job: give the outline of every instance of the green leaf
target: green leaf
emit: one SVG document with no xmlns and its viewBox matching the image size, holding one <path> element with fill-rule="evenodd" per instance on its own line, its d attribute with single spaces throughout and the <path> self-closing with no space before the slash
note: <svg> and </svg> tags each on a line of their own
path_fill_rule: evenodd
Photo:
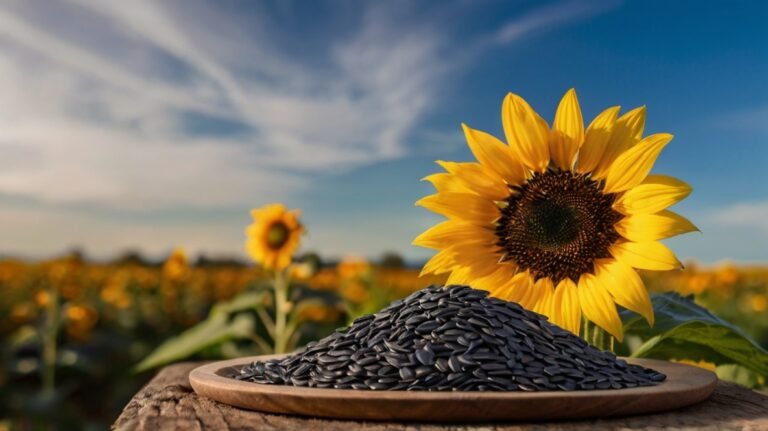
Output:
<svg viewBox="0 0 768 431">
<path fill-rule="evenodd" d="M 167 340 L 158 347 L 134 368 L 134 372 L 141 372 L 176 361 L 186 358 L 205 349 L 232 339 L 249 337 L 255 329 L 255 320 L 253 316 L 246 314 L 238 314 L 231 318 L 232 314 L 260 306 L 264 298 L 265 292 L 261 291 L 242 293 L 231 300 L 214 306 L 206 319 L 175 337 Z"/>
<path fill-rule="evenodd" d="M 758 374 L 741 366 L 732 364 L 718 366 L 716 369 L 716 373 L 720 379 L 726 380 L 732 382 L 751 388 L 759 388 L 765 385 L 765 377 Z"/>
<path fill-rule="evenodd" d="M 686 359 L 696 361 L 707 361 L 717 365 L 730 364 L 737 364 L 764 376 L 768 376 L 768 352 L 751 339 L 737 327 L 717 317 L 704 308 L 694 303 L 691 296 L 683 297 L 676 293 L 667 293 L 652 296 L 656 323 L 652 328 L 640 317 L 628 311 L 622 311 L 626 335 L 637 335 L 645 341 L 632 353 L 632 357 L 645 357 L 665 359 Z"/>
<path fill-rule="evenodd" d="M 229 322 L 226 315 L 214 315 L 179 335 L 164 342 L 134 368 L 136 372 L 141 372 L 176 361 L 186 358 L 206 348 L 234 338 L 243 338 L 252 333 L 255 321 L 253 317 L 245 314 L 235 316 L 233 320 Z"/>
<path fill-rule="evenodd" d="M 259 306 L 263 303 L 265 296 L 268 292 L 264 290 L 259 290 L 255 291 L 248 291 L 241 293 L 233 298 L 229 301 L 218 304 L 213 307 L 210 314 L 215 314 L 219 313 L 224 314 L 229 314 L 240 311 L 252 309 Z"/>
</svg>

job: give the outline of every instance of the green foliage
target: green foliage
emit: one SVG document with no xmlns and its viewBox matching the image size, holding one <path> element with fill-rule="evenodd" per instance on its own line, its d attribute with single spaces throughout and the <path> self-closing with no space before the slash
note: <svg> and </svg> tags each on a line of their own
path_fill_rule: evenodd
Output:
<svg viewBox="0 0 768 431">
<path fill-rule="evenodd" d="M 228 301 L 214 306 L 206 319 L 176 336 L 165 341 L 135 367 L 136 372 L 144 371 L 186 358 L 207 348 L 233 339 L 248 338 L 255 331 L 255 318 L 248 314 L 236 314 L 237 312 L 258 307 L 263 303 L 266 292 L 262 291 L 245 292 Z"/>
<path fill-rule="evenodd" d="M 393 252 L 387 252 L 382 255 L 379 265 L 385 268 L 402 268 L 406 266 L 405 260 L 399 253 Z"/>
<path fill-rule="evenodd" d="M 676 293 L 655 294 L 652 298 L 656 322 L 652 328 L 639 315 L 626 311 L 622 312 L 625 332 L 630 339 L 633 335 L 644 341 L 631 352 L 633 357 L 703 361 L 720 365 L 737 365 L 759 376 L 768 376 L 768 352 L 745 334 L 737 327 L 719 318 L 693 302 L 692 296 L 684 297 Z"/>
<path fill-rule="evenodd" d="M 716 369 L 716 373 L 720 379 L 740 384 L 740 385 L 752 388 L 758 388 L 764 386 L 766 382 L 766 377 L 741 366 L 732 364 L 718 366 Z"/>
</svg>

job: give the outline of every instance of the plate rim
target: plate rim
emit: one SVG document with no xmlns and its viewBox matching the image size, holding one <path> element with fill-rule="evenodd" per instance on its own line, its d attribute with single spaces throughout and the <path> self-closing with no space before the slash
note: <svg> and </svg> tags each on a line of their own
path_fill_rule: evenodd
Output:
<svg viewBox="0 0 768 431">
<path fill-rule="evenodd" d="M 423 403 L 453 403 L 459 401 L 471 401 L 477 403 L 527 402 L 569 400 L 585 403 L 610 397 L 614 403 L 626 402 L 636 408 L 638 399 L 648 396 L 660 395 L 659 388 L 664 388 L 669 408 L 656 408 L 649 410 L 631 408 L 609 411 L 599 417 L 636 414 L 675 409 L 703 401 L 711 395 L 718 381 L 717 376 L 709 370 L 681 363 L 651 359 L 622 358 L 629 362 L 656 369 L 668 374 L 668 379 L 658 385 L 633 388 L 572 391 L 431 391 L 387 391 L 297 387 L 286 385 L 270 385 L 238 380 L 218 374 L 222 369 L 245 365 L 257 360 L 267 360 L 287 355 L 258 355 L 214 362 L 197 367 L 190 372 L 189 381 L 196 393 L 226 404 L 260 412 L 344 419 L 373 420 L 398 420 L 399 416 L 376 413 L 369 415 L 360 415 L 349 412 L 342 412 L 343 416 L 308 411 L 308 409 L 286 409 L 274 403 L 262 402 L 262 408 L 256 408 L 250 403 L 244 402 L 243 398 L 275 397 L 299 401 L 311 399 L 326 401 L 337 401 L 367 404 L 379 402 L 383 404 L 401 402 L 405 400 Z M 686 379 L 669 379 L 670 369 L 676 374 L 682 370 L 691 375 Z M 598 417 L 594 415 L 584 416 L 575 411 L 573 415 L 559 414 L 557 419 Z M 688 395 L 697 391 L 698 396 L 684 399 L 677 395 Z M 401 420 L 415 420 L 406 413 Z M 499 420 L 499 418 L 487 417 L 483 421 Z M 470 418 L 466 422 L 475 422 L 481 418 Z M 509 420 L 507 416 L 501 415 L 501 420 Z M 421 421 L 431 421 L 428 419 L 417 419 Z"/>
</svg>

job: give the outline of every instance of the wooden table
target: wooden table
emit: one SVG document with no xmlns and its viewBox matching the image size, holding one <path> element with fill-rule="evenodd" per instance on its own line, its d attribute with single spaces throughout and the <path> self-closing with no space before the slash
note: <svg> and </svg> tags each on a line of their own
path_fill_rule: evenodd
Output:
<svg viewBox="0 0 768 431">
<path fill-rule="evenodd" d="M 768 396 L 731 383 L 720 382 L 711 398 L 703 403 L 677 411 L 651 415 L 590 421 L 529 424 L 485 424 L 457 425 L 435 424 L 338 421 L 264 414 L 230 407 L 196 395 L 188 383 L 188 372 L 202 363 L 180 363 L 164 368 L 129 402 L 113 426 L 112 430 L 245 430 L 249 429 L 314 431 L 319 430 L 360 430 L 369 431 L 414 430 L 425 431 L 450 430 L 505 431 L 534 429 L 539 430 L 652 429 L 729 430 L 768 430 Z"/>
</svg>

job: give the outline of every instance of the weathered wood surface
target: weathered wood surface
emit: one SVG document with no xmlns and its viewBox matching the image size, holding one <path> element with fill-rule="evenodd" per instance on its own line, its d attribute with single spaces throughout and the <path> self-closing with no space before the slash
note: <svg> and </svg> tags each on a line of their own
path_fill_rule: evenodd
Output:
<svg viewBox="0 0 768 431">
<path fill-rule="evenodd" d="M 501 424 L 446 425 L 434 424 L 342 421 L 304 418 L 265 414 L 234 408 L 196 395 L 189 384 L 188 373 L 201 363 L 182 363 L 166 367 L 131 400 L 113 426 L 113 430 L 250 430 L 294 430 L 303 431 L 326 430 L 357 430 L 370 431 L 417 430 L 424 431 L 455 430 L 512 431 L 532 429 L 541 430 L 585 430 L 606 429 L 615 430 L 634 429 L 651 430 L 655 429 L 726 430 L 768 430 L 768 396 L 755 392 L 734 384 L 720 382 L 711 398 L 700 404 L 672 412 L 650 415 L 589 421 L 525 424 L 521 423 Z"/>
</svg>

